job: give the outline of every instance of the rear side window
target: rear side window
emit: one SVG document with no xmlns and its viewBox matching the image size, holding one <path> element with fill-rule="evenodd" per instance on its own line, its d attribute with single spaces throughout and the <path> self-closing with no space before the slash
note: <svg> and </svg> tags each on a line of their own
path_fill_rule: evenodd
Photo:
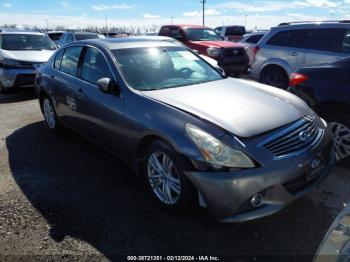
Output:
<svg viewBox="0 0 350 262">
<path fill-rule="evenodd" d="M 180 30 L 176 29 L 172 29 L 170 32 L 170 37 L 175 38 L 181 38 L 182 36 Z"/>
<path fill-rule="evenodd" d="M 99 79 L 103 78 L 112 78 L 112 75 L 108 65 L 108 63 L 102 53 L 98 50 L 94 48 L 88 48 L 85 54 L 83 65 L 82 69 L 81 78 L 91 83 L 96 84 Z"/>
<path fill-rule="evenodd" d="M 338 50 L 337 49 L 339 45 L 339 30 L 335 29 L 331 28 L 333 29 L 317 29 L 303 30 L 302 36 L 298 47 L 308 49 L 309 49 L 334 52 Z"/>
<path fill-rule="evenodd" d="M 257 44 L 263 36 L 264 35 L 254 35 L 249 37 L 246 39 L 247 44 L 248 43 Z"/>
<path fill-rule="evenodd" d="M 285 30 L 287 31 L 282 31 L 277 33 L 268 40 L 267 44 L 270 45 L 288 47 L 295 47 L 296 45 L 299 33 L 300 30 Z"/>
<path fill-rule="evenodd" d="M 64 52 L 64 50 L 62 50 L 58 52 L 55 57 L 54 66 L 55 69 L 60 70 L 61 63 Z"/>
<path fill-rule="evenodd" d="M 246 34 L 246 29 L 244 27 L 240 26 L 236 26 L 232 27 L 227 27 L 226 29 L 225 36 L 244 36 L 242 35 Z"/>
<path fill-rule="evenodd" d="M 169 28 L 168 27 L 165 27 L 161 28 L 159 35 L 160 34 L 162 36 L 169 36 Z"/>
<path fill-rule="evenodd" d="M 341 48 L 340 52 L 345 53 L 349 54 L 350 52 L 350 30 L 349 30 L 345 31 L 345 32 L 343 36 Z"/>
<path fill-rule="evenodd" d="M 65 51 L 62 60 L 60 68 L 60 72 L 61 71 L 73 76 L 78 76 L 78 68 L 79 58 L 81 53 L 82 47 L 80 46 L 73 46 L 75 47 L 71 47 L 65 48 Z"/>
</svg>

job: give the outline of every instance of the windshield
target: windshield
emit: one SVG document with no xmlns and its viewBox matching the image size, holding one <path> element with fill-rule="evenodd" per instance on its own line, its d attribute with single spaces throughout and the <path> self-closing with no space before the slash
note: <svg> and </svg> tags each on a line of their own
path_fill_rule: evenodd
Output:
<svg viewBox="0 0 350 262">
<path fill-rule="evenodd" d="M 210 29 L 205 29 L 201 28 L 195 29 L 189 28 L 185 30 L 186 32 L 187 38 L 191 41 L 210 41 L 215 40 L 213 41 L 220 40 L 221 40 L 214 30 Z"/>
<path fill-rule="evenodd" d="M 119 67 L 127 82 L 132 88 L 143 91 L 148 90 L 153 90 L 178 87 L 182 86 L 198 84 L 222 79 L 223 76 L 200 58 L 182 47 L 154 47 L 150 48 L 143 48 L 121 49 L 112 51 L 117 61 Z"/>
<path fill-rule="evenodd" d="M 60 40 L 60 39 L 63 34 L 64 33 L 49 33 L 48 36 L 49 36 L 51 40 L 56 41 Z"/>
<path fill-rule="evenodd" d="M 94 39 L 98 39 L 100 37 L 96 34 L 76 34 L 76 39 L 77 41 L 82 40 Z"/>
<path fill-rule="evenodd" d="M 57 48 L 56 47 L 52 41 L 46 36 L 42 35 L 12 34 L 2 34 L 0 37 L 0 49 L 7 50 L 19 51 L 26 50 L 54 50 Z"/>
</svg>

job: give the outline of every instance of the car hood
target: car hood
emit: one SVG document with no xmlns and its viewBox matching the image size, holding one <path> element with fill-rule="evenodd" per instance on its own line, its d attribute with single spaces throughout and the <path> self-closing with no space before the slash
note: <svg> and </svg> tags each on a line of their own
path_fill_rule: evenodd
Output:
<svg viewBox="0 0 350 262">
<path fill-rule="evenodd" d="M 238 47 L 242 47 L 244 46 L 238 43 L 235 43 L 227 41 L 223 41 L 219 40 L 217 41 L 191 41 L 191 44 L 194 45 L 209 47 L 216 47 L 227 48 Z"/>
<path fill-rule="evenodd" d="M 31 50 L 31 51 L 26 50 L 22 51 L 14 51 L 2 50 L 1 53 L 2 53 L 2 57 L 15 60 L 29 62 L 35 62 L 39 63 L 43 62 L 47 62 L 51 56 L 56 50 L 47 50 L 35 51 Z"/>
<path fill-rule="evenodd" d="M 145 96 L 167 104 L 211 122 L 240 137 L 251 137 L 274 129 L 290 123 L 312 112 L 306 104 L 306 103 L 297 97 L 285 91 L 272 87 L 249 81 L 229 78 L 221 80 L 196 85 L 152 91 L 142 91 L 141 93 Z"/>
</svg>

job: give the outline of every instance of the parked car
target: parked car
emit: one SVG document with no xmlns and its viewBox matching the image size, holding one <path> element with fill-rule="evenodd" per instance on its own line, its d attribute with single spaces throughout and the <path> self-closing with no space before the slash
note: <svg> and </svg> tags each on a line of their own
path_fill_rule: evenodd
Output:
<svg viewBox="0 0 350 262">
<path fill-rule="evenodd" d="M 350 202 L 340 213 L 336 218 L 330 227 L 317 251 L 316 255 L 313 261 L 316 262 L 350 262 Z"/>
<path fill-rule="evenodd" d="M 159 33 L 160 36 L 166 36 L 174 38 L 181 42 L 187 46 L 203 55 L 208 56 L 218 61 L 219 66 L 224 69 L 227 76 L 238 76 L 244 73 L 246 73 L 249 68 L 249 58 L 243 45 L 226 41 L 222 41 L 218 35 L 211 28 L 194 25 L 167 25 L 162 27 Z"/>
<path fill-rule="evenodd" d="M 58 45 L 61 37 L 64 33 L 64 31 L 51 31 L 47 32 L 48 37 L 57 45 Z"/>
<path fill-rule="evenodd" d="M 0 30 L 0 93 L 3 93 L 18 87 L 33 87 L 35 78 L 35 73 L 38 68 L 49 59 L 56 49 L 55 44 L 45 35 L 41 33 L 29 31 L 9 30 Z"/>
<path fill-rule="evenodd" d="M 165 41 L 175 43 L 182 46 L 187 47 L 184 44 L 177 40 L 173 38 L 164 36 L 158 36 L 146 35 L 144 36 L 131 36 L 131 38 L 136 39 L 138 39 L 146 41 L 148 40 L 153 41 Z M 217 69 L 223 72 L 223 71 L 219 66 L 217 60 L 211 58 L 207 56 L 200 54 L 198 54 L 199 56 L 211 65 Z"/>
<path fill-rule="evenodd" d="M 62 125 L 69 126 L 125 160 L 145 182 L 153 199 L 166 209 L 182 210 L 198 204 L 206 206 L 215 218 L 226 222 L 245 221 L 273 214 L 313 188 L 325 178 L 334 166 L 335 158 L 332 148 L 332 139 L 325 122 L 316 115 L 301 99 L 287 92 L 245 80 L 226 78 L 195 53 L 180 45 L 164 41 L 148 41 L 126 38 L 122 39 L 90 40 L 72 43 L 59 50 L 46 65 L 40 68 L 36 83 L 36 88 L 44 118 L 49 130 L 57 132 Z"/>
<path fill-rule="evenodd" d="M 334 138 L 334 147 L 338 160 L 348 160 L 350 155 L 350 92 L 349 88 L 350 78 L 350 58 L 346 58 L 325 66 L 301 68 L 291 75 L 289 90 L 303 99 L 322 117 L 328 121 Z"/>
<path fill-rule="evenodd" d="M 249 61 L 250 66 L 253 62 L 254 60 L 254 49 L 255 47 L 261 39 L 266 33 L 266 31 L 258 31 L 260 32 L 255 32 L 243 35 L 243 36 L 239 42 L 245 46 L 247 54 L 248 54 L 250 62 Z"/>
<path fill-rule="evenodd" d="M 215 28 L 215 30 L 214 31 L 220 36 L 222 40 L 228 41 L 239 42 L 242 38 L 247 32 L 244 26 L 236 25 L 232 25 L 230 26 L 222 26 Z"/>
<path fill-rule="evenodd" d="M 274 28 L 264 36 L 254 50 L 255 57 L 254 62 L 251 67 L 251 74 L 252 78 L 264 83 L 284 89 L 288 87 L 289 77 L 291 73 L 301 67 L 310 66 L 318 66 L 333 62 L 335 60 L 349 56 L 350 52 L 350 24 L 346 21 L 335 21 L 333 22 L 318 22 L 286 23 Z"/>
<path fill-rule="evenodd" d="M 60 40 L 58 44 L 59 47 L 61 47 L 68 44 L 72 42 L 89 39 L 96 39 L 103 38 L 102 35 L 102 34 L 97 33 L 85 32 L 81 32 L 67 31 L 62 35 Z"/>
</svg>

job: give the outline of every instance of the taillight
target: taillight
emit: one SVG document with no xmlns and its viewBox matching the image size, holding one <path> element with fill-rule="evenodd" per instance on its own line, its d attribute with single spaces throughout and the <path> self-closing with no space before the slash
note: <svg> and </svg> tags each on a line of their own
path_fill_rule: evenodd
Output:
<svg viewBox="0 0 350 262">
<path fill-rule="evenodd" d="M 254 57 L 258 52 L 259 52 L 260 48 L 259 46 L 255 46 L 253 50 Z"/>
<path fill-rule="evenodd" d="M 297 86 L 306 81 L 310 78 L 309 77 L 303 74 L 299 73 L 292 73 L 290 77 L 290 80 L 289 85 L 293 87 Z"/>
</svg>

